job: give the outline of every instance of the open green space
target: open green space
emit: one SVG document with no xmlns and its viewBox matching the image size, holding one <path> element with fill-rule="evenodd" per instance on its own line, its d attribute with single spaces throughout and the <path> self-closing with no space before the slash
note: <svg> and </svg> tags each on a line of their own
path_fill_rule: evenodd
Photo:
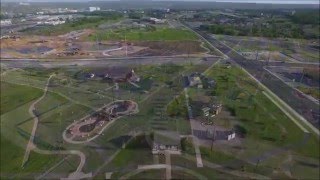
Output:
<svg viewBox="0 0 320 180">
<path fill-rule="evenodd" d="M 153 170 L 149 170 L 143 171 L 139 173 L 134 175 L 127 179 L 144 179 L 148 180 L 153 179 L 165 179 L 165 169 L 158 169 Z"/>
<path fill-rule="evenodd" d="M 139 41 L 171 41 L 192 40 L 197 40 L 198 38 L 194 33 L 185 29 L 181 29 L 161 28 L 156 28 L 154 29 L 120 29 L 116 30 L 102 31 L 95 35 L 90 36 L 89 39 L 93 41 L 96 41 L 97 39 L 102 40 L 118 40 Z"/>
<path fill-rule="evenodd" d="M 60 158 L 59 156 L 55 156 L 43 155 L 32 152 L 31 153 L 28 161 L 24 168 L 21 167 L 22 162 L 25 151 L 25 148 L 29 139 L 30 132 L 25 132 L 25 130 L 31 130 L 30 126 L 33 125 L 31 117 L 28 112 L 28 109 L 32 101 L 42 95 L 42 91 L 35 88 L 24 86 L 1 82 L 1 96 L 6 97 L 12 97 L 11 101 L 1 101 L 1 107 L 8 106 L 8 112 L 1 114 L 1 179 L 16 178 L 14 179 L 27 178 L 32 178 L 39 173 L 39 175 L 59 160 Z M 24 127 L 19 126 L 28 122 L 28 125 Z"/>
<path fill-rule="evenodd" d="M 26 86 L 20 85 L 15 85 L 1 81 L 1 105 L 0 107 L 1 115 L 4 114 L 9 111 L 13 110 L 18 107 L 33 100 L 42 95 L 42 91 L 41 90 Z"/>
<path fill-rule="evenodd" d="M 21 165 L 25 151 L 26 150 L 12 143 L 12 141 L 5 138 L 1 135 L 1 179 L 8 179 L 33 178 L 40 174 L 44 172 L 52 166 L 62 158 L 56 155 L 44 155 L 33 152 L 30 153 L 29 161 L 25 166 L 25 168 L 22 168 Z"/>
<path fill-rule="evenodd" d="M 80 71 L 82 67 L 71 67 L 74 69 L 56 69 L 57 75 L 53 77 L 47 95 L 36 106 L 36 112 L 39 116 L 40 121 L 37 129 L 35 141 L 39 148 L 52 150 L 61 149 L 79 149 L 87 155 L 87 161 L 84 168 L 86 172 L 93 171 L 116 152 L 115 157 L 98 172 L 98 177 L 102 177 L 104 172 L 114 172 L 113 178 L 118 178 L 136 169 L 138 165 L 146 165 L 154 163 L 147 136 L 161 124 L 161 128 L 176 131 L 183 135 L 191 134 L 191 128 L 185 112 L 185 101 L 183 94 L 183 75 L 189 74 L 193 72 L 202 72 L 208 67 L 204 65 L 183 65 L 165 64 L 167 65 L 154 66 L 144 65 L 131 68 L 142 78 L 140 91 L 124 84 L 120 85 L 121 93 L 120 98 L 133 99 L 138 103 L 140 112 L 117 120 L 89 145 L 74 145 L 63 142 L 62 133 L 68 125 L 94 111 L 88 104 L 95 108 L 111 102 L 112 92 L 108 90 L 112 85 L 97 79 L 80 80 L 75 74 Z M 217 124 L 229 124 L 224 127 L 233 127 L 242 138 L 239 146 L 226 145 L 222 146 L 215 146 L 212 152 L 209 147 L 200 146 L 203 159 L 209 162 L 226 165 L 239 171 L 256 173 L 276 178 L 288 176 L 281 174 L 271 174 L 272 170 L 283 164 L 286 158 L 278 158 L 263 162 L 256 168 L 254 164 L 248 162 L 251 158 L 274 149 L 290 145 L 290 153 L 296 157 L 292 167 L 297 169 L 293 177 L 303 177 L 303 172 L 309 172 L 313 174 L 307 177 L 316 177 L 314 166 L 320 165 L 315 162 L 319 157 L 319 146 L 317 138 L 311 135 L 303 145 L 295 145 L 302 142 L 304 136 L 303 132 L 268 99 L 251 79 L 236 67 L 227 68 L 223 65 L 217 65 L 208 71 L 207 75 L 216 81 L 217 86 L 213 89 L 201 89 L 189 88 L 189 95 L 192 103 L 193 98 L 200 99 L 205 96 L 220 100 L 223 105 L 223 111 L 229 112 L 231 119 L 217 120 Z M 13 169 L 21 166 L 24 150 L 32 124 L 28 110 L 31 103 L 27 102 L 1 115 L 1 143 L 7 144 L 9 140 L 15 150 L 10 156 L 14 160 L 10 166 Z M 194 162 L 182 158 L 172 159 L 172 165 L 188 168 L 190 171 L 174 169 L 174 178 L 195 177 L 199 174 L 206 177 L 233 177 L 206 167 L 202 169 L 197 169 Z M 41 74 L 39 69 L 39 77 L 23 71 L 12 72 L 12 80 L 6 76 L 5 80 L 9 82 L 29 83 L 41 88 L 41 84 L 45 84 L 47 74 Z M 48 168 L 62 158 L 32 153 L 30 157 L 29 170 L 43 172 L 44 167 Z M 194 148 L 190 139 L 183 139 L 181 144 L 183 153 L 194 157 Z M 78 164 L 64 162 L 54 172 L 62 172 L 64 167 L 70 171 Z M 42 162 L 33 161 L 34 158 L 46 159 Z M 97 92 L 108 97 L 100 99 Z M 308 163 L 304 164 L 299 161 L 308 158 Z M 41 89 L 35 89 L 39 92 L 38 97 L 42 95 Z M 14 89 L 20 85 L 9 84 Z M 174 114 L 175 111 L 184 112 L 183 114 Z M 37 74 L 38 70 L 32 69 L 33 74 Z M 133 178 L 143 176 L 137 173 Z M 284 157 L 288 156 L 289 152 L 284 152 Z M 16 91 L 22 96 L 24 92 Z M 142 131 L 147 134 L 140 135 Z M 6 153 L 10 150 L 5 148 Z M 129 144 L 123 146 L 124 142 Z M 132 138 L 135 134 L 137 138 Z M 8 121 L 12 119 L 16 121 Z"/>
<path fill-rule="evenodd" d="M 143 93 L 139 91 L 124 89 L 120 98 L 136 98 L 136 100 L 140 100 L 139 107 L 141 114 L 120 119 L 116 122 L 98 138 L 93 141 L 99 145 L 96 150 L 92 147 L 76 146 L 62 142 L 62 133 L 68 125 L 93 111 L 84 105 L 90 104 L 100 108 L 103 104 L 109 103 L 112 99 L 102 99 L 98 98 L 97 92 L 108 96 L 113 94 L 106 89 L 111 87 L 111 86 L 98 80 L 79 80 L 74 75 L 79 71 L 78 67 L 72 67 L 75 69 L 50 69 L 46 70 L 36 69 L 30 69 L 23 71 L 19 71 L 10 72 L 3 78 L 7 82 L 25 84 L 32 89 L 40 91 L 39 95 L 40 97 L 49 73 L 56 72 L 56 76 L 51 79 L 49 89 L 45 97 L 37 104 L 35 113 L 39 116 L 39 122 L 36 134 L 35 142 L 39 148 L 51 150 L 64 149 L 79 149 L 85 153 L 88 157 L 85 170 L 91 171 L 102 164 L 105 159 L 113 154 L 117 149 L 121 148 L 121 144 L 120 140 L 122 136 L 126 136 L 135 129 L 137 133 L 141 131 L 148 131 L 150 124 L 145 121 L 154 116 L 152 108 L 152 99 L 158 97 L 156 93 L 161 93 L 167 97 L 164 106 L 171 101 L 171 97 L 176 93 L 171 88 L 178 85 L 180 87 L 179 73 L 187 67 L 171 64 L 159 66 L 143 66 L 135 68 L 138 75 L 150 82 L 141 81 L 141 89 L 150 91 L 137 98 L 137 95 Z M 28 112 L 28 109 L 31 103 L 27 103 L 1 116 L 2 121 L 2 127 L 6 127 L 6 131 L 2 131 L 6 138 L 13 137 L 10 141 L 21 146 L 21 150 L 24 151 L 33 122 Z M 127 164 L 127 157 L 133 163 L 132 167 L 135 167 L 136 163 L 144 164 L 139 158 L 142 152 L 145 154 L 145 164 L 151 164 L 152 158 L 150 155 L 150 147 L 141 150 L 137 150 L 131 147 L 120 151 L 120 156 L 113 161 L 108 168 L 120 169 Z M 172 118 L 167 126 L 184 134 L 190 133 L 190 128 L 189 124 L 185 119 L 179 118 Z M 18 158 L 22 160 L 16 165 L 21 166 L 23 156 Z M 17 123 L 8 119 L 15 119 L 19 120 Z M 49 159 L 46 164 L 53 165 Z M 100 151 L 97 155 L 92 156 L 96 151 Z M 69 166 L 64 161 L 62 166 Z M 164 87 L 163 91 L 157 91 L 158 89 Z M 17 88 L 13 83 L 12 88 Z M 29 86 L 34 86 L 39 88 L 33 88 Z M 18 130 L 12 131 L 15 127 Z M 32 168 L 36 168 L 33 164 Z M 74 169 L 74 165 L 70 168 Z M 19 131 L 21 135 L 16 132 Z M 42 164 L 40 165 L 48 167 Z M 18 95 L 23 96 L 23 94 Z"/>
</svg>

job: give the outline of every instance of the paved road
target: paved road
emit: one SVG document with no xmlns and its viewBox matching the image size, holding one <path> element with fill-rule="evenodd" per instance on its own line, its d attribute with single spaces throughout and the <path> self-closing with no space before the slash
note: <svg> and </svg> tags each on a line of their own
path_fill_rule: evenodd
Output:
<svg viewBox="0 0 320 180">
<path fill-rule="evenodd" d="M 14 60 L 5 60 L 1 59 L 1 63 L 9 67 L 14 68 L 37 67 L 42 68 L 40 67 L 52 68 L 56 67 L 77 66 L 95 67 L 108 66 L 117 66 L 140 65 L 146 65 L 151 64 L 156 65 L 169 63 L 178 64 L 196 63 L 199 62 L 199 57 L 169 57 L 163 56 L 161 57 L 152 57 L 130 58 L 124 58 L 108 59 L 84 60 L 86 59 L 78 60 L 80 59 L 58 60 L 40 60 L 32 59 L 34 60 L 28 59 L 22 60 L 18 59 Z M 208 59 L 219 59 L 219 57 L 208 57 Z"/>
<path fill-rule="evenodd" d="M 227 55 L 233 61 L 239 65 L 255 77 L 259 81 L 268 88 L 279 97 L 292 108 L 301 115 L 307 120 L 314 126 L 319 129 L 320 125 L 319 117 L 320 115 L 319 105 L 309 99 L 297 96 L 298 92 L 295 89 L 284 83 L 276 77 L 271 74 L 264 69 L 265 63 L 257 61 L 248 60 L 226 45 L 222 43 L 210 35 L 197 29 L 193 29 L 199 34 L 206 39 L 223 53 Z M 299 63 L 288 63 L 289 64 L 300 65 Z M 281 64 L 273 62 L 272 65 Z M 282 65 L 286 63 L 281 63 Z"/>
</svg>

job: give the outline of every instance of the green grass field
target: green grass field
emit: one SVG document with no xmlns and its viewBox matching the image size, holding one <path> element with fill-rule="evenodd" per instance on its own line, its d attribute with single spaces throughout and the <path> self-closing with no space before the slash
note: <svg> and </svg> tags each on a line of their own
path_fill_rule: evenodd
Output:
<svg viewBox="0 0 320 180">
<path fill-rule="evenodd" d="M 38 97 L 42 94 L 42 91 L 37 89 L 25 86 L 18 85 L 14 85 L 9 83 L 3 82 L 1 82 L 1 102 L 0 111 L 1 115 L 11 110 L 13 110 L 24 104 L 36 99 Z M 19 94 L 23 94 L 23 96 L 19 96 Z"/>
<path fill-rule="evenodd" d="M 43 172 L 61 158 L 58 156 L 53 156 L 43 155 L 32 152 L 30 155 L 28 162 L 23 169 L 21 167 L 26 145 L 29 139 L 29 131 L 27 135 L 21 131 L 21 128 L 25 130 L 30 130 L 30 125 L 33 125 L 33 122 L 28 112 L 28 109 L 32 101 L 41 96 L 43 92 L 38 89 L 26 86 L 16 85 L 8 83 L 1 82 L 1 97 L 7 100 L 1 100 L 1 107 L 6 107 L 6 111 L 1 112 L 1 179 L 13 178 L 18 179 L 23 178 L 33 178 L 35 174 L 26 174 L 29 173 L 39 173 Z M 19 126 L 24 123 L 28 123 L 28 125 L 24 127 Z M 10 98 L 10 100 L 6 98 Z"/>
<path fill-rule="evenodd" d="M 129 41 L 171 41 L 192 40 L 197 40 L 198 38 L 195 34 L 187 30 L 178 29 L 164 28 L 158 28 L 155 30 L 148 30 L 132 29 L 127 30 L 123 29 L 98 33 L 98 34 L 90 36 L 89 39 L 96 42 L 97 38 L 101 40 L 125 40 L 125 39 Z"/>
<path fill-rule="evenodd" d="M 120 99 L 131 99 L 138 102 L 140 113 L 121 118 L 104 131 L 99 137 L 88 144 L 75 145 L 63 142 L 62 133 L 69 124 L 94 111 L 86 105 L 97 108 L 112 101 L 111 92 L 107 89 L 112 86 L 99 80 L 80 80 L 76 78 L 75 73 L 81 71 L 81 67 L 71 67 L 75 69 L 57 69 L 57 75 L 52 79 L 52 83 L 46 96 L 36 106 L 36 111 L 39 115 L 40 120 L 36 134 L 36 143 L 40 148 L 52 150 L 58 148 L 80 150 L 87 155 L 87 161 L 83 171 L 91 172 L 101 167 L 98 177 L 102 177 L 105 172 L 114 172 L 113 178 L 118 178 L 136 169 L 138 165 L 153 164 L 150 145 L 143 136 L 132 139 L 131 135 L 144 133 L 148 135 L 157 128 L 154 124 L 161 122 L 164 129 L 176 131 L 183 135 L 191 134 L 190 124 L 185 115 L 171 116 L 167 113 L 167 107 L 174 102 L 174 97 L 179 97 L 183 91 L 183 83 L 181 74 L 185 75 L 194 72 L 201 72 L 208 68 L 206 65 L 176 65 L 168 64 L 159 66 L 145 66 L 133 67 L 137 74 L 148 81 L 140 84 L 148 93 L 140 94 L 144 91 L 138 91 L 122 85 Z M 228 124 L 226 127 L 240 126 L 245 138 L 241 139 L 240 148 L 228 145 L 214 146 L 213 152 L 207 147 L 200 147 L 203 160 L 219 164 L 226 164 L 231 168 L 241 171 L 260 174 L 280 179 L 289 178 L 282 173 L 276 174 L 273 170 L 283 166 L 289 157 L 293 156 L 290 166 L 294 171 L 293 178 L 309 177 L 316 178 L 320 175 L 316 172 L 318 166 L 319 148 L 318 139 L 312 135 L 303 145 L 297 145 L 304 137 L 303 132 L 258 89 L 253 81 L 239 69 L 234 67 L 228 69 L 221 65 L 217 65 L 208 72 L 208 76 L 216 81 L 217 85 L 215 89 L 189 89 L 189 97 L 194 98 L 216 95 L 223 105 L 223 110 L 229 112 L 234 117 L 230 119 L 217 120 L 217 124 Z M 33 122 L 28 112 L 32 99 L 36 99 L 42 95 L 43 90 L 35 88 L 6 83 L 1 89 L 7 99 L 21 97 L 19 101 L 4 101 L 9 108 L 1 116 L 1 145 L 7 145 L 1 147 L 1 176 L 7 178 L 11 172 L 19 171 L 19 177 L 29 172 L 41 173 L 59 161 L 63 157 L 31 153 L 30 161 L 24 170 L 19 170 L 28 138 L 26 134 L 30 132 Z M 180 178 L 187 177 L 228 178 L 232 179 L 236 177 L 207 167 L 198 169 L 195 162 L 184 158 L 186 154 L 194 157 L 194 148 L 191 141 L 184 140 L 182 144 L 184 156 L 172 158 L 173 165 L 186 168 L 189 170 L 173 169 L 173 177 Z M 46 70 L 38 70 L 33 69 L 32 73 L 21 71 L 10 72 L 3 79 L 9 82 L 22 83 L 42 88 L 48 77 Z M 257 169 L 254 164 L 248 162 L 252 157 L 261 156 L 260 154 L 292 144 L 288 150 L 262 161 Z M 77 167 L 79 159 L 73 156 L 70 163 L 65 161 L 52 172 L 70 172 Z M 131 177 L 136 178 L 159 173 L 146 171 Z M 102 167 L 100 166 L 116 153 L 118 152 L 110 162 Z M 182 97 L 178 110 L 181 111 L 184 105 Z M 100 91 L 106 98 L 100 98 L 96 93 Z M 122 150 L 122 145 L 130 139 L 129 144 Z M 161 119 L 156 119 L 161 113 Z"/>
</svg>

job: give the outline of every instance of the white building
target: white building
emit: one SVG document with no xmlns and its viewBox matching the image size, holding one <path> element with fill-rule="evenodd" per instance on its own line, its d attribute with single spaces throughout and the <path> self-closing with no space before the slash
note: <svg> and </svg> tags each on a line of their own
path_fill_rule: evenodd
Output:
<svg viewBox="0 0 320 180">
<path fill-rule="evenodd" d="M 7 19 L 5 20 L 1 20 L 1 26 L 5 26 L 13 24 L 12 23 L 11 19 Z"/>
<path fill-rule="evenodd" d="M 159 19 L 151 17 L 150 20 L 152 22 L 156 24 L 161 24 L 165 23 L 165 20 L 163 19 Z"/>
<path fill-rule="evenodd" d="M 45 21 L 44 24 L 50 25 L 54 25 L 55 26 L 56 25 L 63 24 L 66 22 L 62 20 L 63 21 L 57 20 L 53 20 L 51 21 Z"/>
<path fill-rule="evenodd" d="M 89 11 L 91 12 L 96 11 L 100 11 L 100 7 L 89 7 Z"/>
<path fill-rule="evenodd" d="M 19 5 L 24 6 L 29 6 L 31 4 L 27 2 L 20 2 Z"/>
</svg>

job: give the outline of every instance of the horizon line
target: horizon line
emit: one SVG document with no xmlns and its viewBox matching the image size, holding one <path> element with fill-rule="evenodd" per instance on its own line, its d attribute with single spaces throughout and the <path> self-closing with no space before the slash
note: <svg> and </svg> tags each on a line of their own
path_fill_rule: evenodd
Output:
<svg viewBox="0 0 320 180">
<path fill-rule="evenodd" d="M 320 5 L 320 1 L 308 0 L 310 1 L 305 2 L 304 0 L 300 1 L 296 0 L 285 1 L 265 0 L 215 0 L 136 0 L 134 1 L 156 2 L 162 2 L 160 1 L 167 2 L 194 2 L 202 2 L 215 3 L 213 2 L 220 3 L 232 3 L 251 4 L 267 4 L 286 5 Z M 19 2 L 28 3 L 47 2 L 55 3 L 72 2 L 79 2 L 77 3 L 84 2 L 109 2 L 116 1 L 114 2 L 127 1 L 132 1 L 134 0 L 54 0 L 56 1 L 48 0 L 0 0 L 3 2 L 10 2 L 21 3 Z"/>
</svg>

